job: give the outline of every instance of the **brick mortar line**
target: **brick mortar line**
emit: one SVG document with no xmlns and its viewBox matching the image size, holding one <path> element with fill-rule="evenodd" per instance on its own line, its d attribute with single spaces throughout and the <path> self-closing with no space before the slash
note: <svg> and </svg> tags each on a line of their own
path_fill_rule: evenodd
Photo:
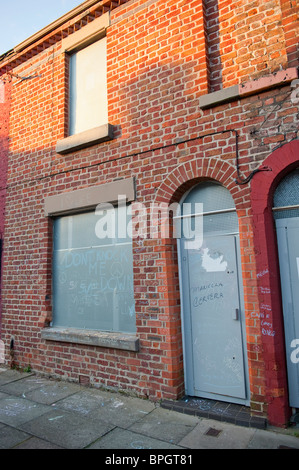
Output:
<svg viewBox="0 0 299 470">
<path fill-rule="evenodd" d="M 90 169 L 99 166 L 111 163 L 111 162 L 123 160 L 134 157 L 139 157 L 145 154 L 151 153 L 174 147 L 194 141 L 198 140 L 202 141 L 204 138 L 215 135 L 224 134 L 228 133 L 231 134 L 237 131 L 233 129 L 229 129 L 227 130 L 210 133 L 199 136 L 179 142 L 176 142 L 162 146 L 126 155 L 120 156 L 88 165 L 76 168 L 65 170 L 51 174 L 51 173 L 37 178 L 25 180 L 18 182 L 13 183 L 4 187 L 0 188 L 0 190 L 8 190 L 12 188 L 15 188 L 19 185 L 34 183 L 49 179 L 51 180 L 54 177 L 69 173 L 86 169 Z"/>
<path fill-rule="evenodd" d="M 149 0 L 144 4 L 140 5 L 129 11 L 123 14 L 122 16 L 112 19 L 112 15 L 114 14 L 121 9 L 125 9 L 129 6 L 134 4 L 135 0 L 132 0 L 132 2 L 129 2 L 116 9 L 111 11 L 111 26 L 116 24 L 121 21 L 145 9 L 154 4 L 159 2 L 161 0 Z"/>
</svg>

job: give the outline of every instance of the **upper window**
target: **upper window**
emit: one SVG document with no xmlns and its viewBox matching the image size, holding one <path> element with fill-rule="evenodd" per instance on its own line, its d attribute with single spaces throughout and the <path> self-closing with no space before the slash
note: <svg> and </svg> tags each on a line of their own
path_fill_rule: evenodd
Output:
<svg viewBox="0 0 299 470">
<path fill-rule="evenodd" d="M 73 135 L 104 125 L 108 123 L 107 84 L 107 64 L 106 44 L 107 46 L 106 36 L 92 44 L 70 55 L 70 86 L 69 97 L 70 101 L 69 118 L 69 135 Z"/>
<path fill-rule="evenodd" d="M 108 122 L 107 69 L 107 46 L 106 31 L 110 24 L 110 15 L 106 13 L 74 33 L 63 39 L 61 49 L 62 53 L 66 55 L 68 64 L 68 94 L 68 119 L 65 127 L 68 127 L 67 135 L 56 143 L 56 153 L 65 154 L 114 139 L 114 126 Z"/>
</svg>

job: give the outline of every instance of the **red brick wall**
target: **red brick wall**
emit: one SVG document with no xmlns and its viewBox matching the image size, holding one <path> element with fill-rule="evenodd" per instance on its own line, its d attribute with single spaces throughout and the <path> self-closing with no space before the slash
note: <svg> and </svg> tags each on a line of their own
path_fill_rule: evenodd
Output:
<svg viewBox="0 0 299 470">
<path fill-rule="evenodd" d="M 10 82 L 2 80 L 4 81 L 0 81 L 0 237 L 3 238 L 4 225 L 5 207 L 6 186 L 7 170 L 7 163 L 9 143 L 9 122 L 10 100 Z"/>
<path fill-rule="evenodd" d="M 275 72 L 283 68 L 298 66 L 298 6 L 296 1 L 278 0 L 233 1 L 229 0 L 206 0 L 206 4 L 208 25 L 209 25 L 208 34 L 210 49 L 212 69 L 212 80 L 216 81 L 213 86 L 219 86 L 219 75 L 221 78 L 223 88 L 251 79 L 255 79 L 262 75 Z"/>
<path fill-rule="evenodd" d="M 249 80 L 295 63 L 292 42 L 287 25 L 290 14 L 285 9 L 282 27 L 280 2 L 249 2 L 241 2 L 219 1 L 217 10 L 215 1 L 207 1 L 205 10 L 200 2 L 152 1 L 129 2 L 111 12 L 111 25 L 108 29 L 108 88 L 109 122 L 117 127 L 116 140 L 63 156 L 55 153 L 56 140 L 65 137 L 66 121 L 65 87 L 67 80 L 64 56 L 60 52 L 60 42 L 33 56 L 14 69 L 20 76 L 41 75 L 26 81 L 13 80 L 10 125 L 10 138 L 3 283 L 3 339 L 8 346 L 12 335 L 15 339 L 15 359 L 20 368 L 30 364 L 34 370 L 71 380 L 89 376 L 92 384 L 121 388 L 154 398 L 176 398 L 184 394 L 184 378 L 177 254 L 173 240 L 134 240 L 133 245 L 137 333 L 140 339 L 140 353 L 41 341 L 41 330 L 51 318 L 51 222 L 43 214 L 44 197 L 135 175 L 138 201 L 146 205 L 156 201 L 179 201 L 185 190 L 205 178 L 212 178 L 224 184 L 233 195 L 239 215 L 251 399 L 251 408 L 256 414 L 274 417 L 269 411 L 269 391 L 286 396 L 285 375 L 269 387 L 267 371 L 270 365 L 265 349 L 261 326 L 252 313 L 260 311 L 257 259 L 259 255 L 255 245 L 256 222 L 253 218 L 250 196 L 252 185 L 236 185 L 236 149 L 235 130 L 239 136 L 239 157 L 241 174 L 246 177 L 266 159 L 276 148 L 298 137 L 298 106 L 290 100 L 291 86 L 283 86 L 204 111 L 199 108 L 199 97 L 208 92 Z M 155 151 L 143 152 L 155 147 L 165 147 Z M 266 37 L 261 47 L 261 34 Z M 214 33 L 207 27 L 213 23 Z M 258 176 L 263 181 L 264 172 Z"/>
<path fill-rule="evenodd" d="M 8 159 L 9 143 L 9 123 L 10 101 L 10 90 L 11 88 L 9 80 L 0 80 L 0 235 L 1 243 L 3 243 L 4 231 L 5 214 L 6 192 L 7 170 Z M 1 285 L 0 296 L 0 308 L 1 310 L 2 296 L 2 287 Z M 0 271 L 0 282 L 2 285 L 2 274 Z M 1 329 L 1 316 L 0 318 L 0 331 Z M 1 265 L 2 263 L 2 253 L 1 256 Z"/>
</svg>

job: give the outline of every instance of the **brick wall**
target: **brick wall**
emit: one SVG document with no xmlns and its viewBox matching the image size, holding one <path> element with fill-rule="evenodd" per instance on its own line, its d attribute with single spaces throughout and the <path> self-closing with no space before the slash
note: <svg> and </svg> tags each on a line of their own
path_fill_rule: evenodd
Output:
<svg viewBox="0 0 299 470">
<path fill-rule="evenodd" d="M 6 191 L 7 163 L 9 143 L 8 136 L 9 138 L 9 122 L 10 100 L 10 83 L 5 81 L 0 81 L 0 237 L 3 238 L 4 224 L 5 201 Z"/>
<path fill-rule="evenodd" d="M 206 0 L 206 5 L 212 82 L 212 87 L 225 87 L 256 78 L 263 75 L 275 72 L 281 69 L 298 65 L 298 7 L 295 1 L 276 0 L 272 1 L 254 0 L 256 1 Z"/>
<path fill-rule="evenodd" d="M 10 101 L 10 94 L 11 86 L 9 80 L 0 80 L 0 232 L 1 246 L 4 235 L 5 208 L 6 200 L 6 187 L 7 169 L 9 145 L 9 123 Z M 2 289 L 1 287 L 0 296 L 0 307 L 1 309 L 2 295 Z M 1 277 L 0 281 L 2 284 L 2 276 L 0 272 Z M 1 317 L 0 319 L 0 331 L 1 329 Z M 2 252 L 1 254 L 1 265 L 2 263 Z M 2 266 L 1 271 L 2 273 Z"/>
<path fill-rule="evenodd" d="M 239 217 L 247 335 L 247 341 L 252 411 L 263 416 L 268 416 L 267 391 L 269 387 L 266 370 L 269 366 L 264 351 L 265 340 L 258 320 L 252 312 L 259 312 L 262 299 L 258 294 L 257 257 L 254 235 L 256 228 L 252 215 L 250 184 L 236 184 L 237 131 L 240 171 L 243 178 L 263 163 L 276 148 L 298 137 L 298 105 L 290 100 L 290 83 L 205 110 L 200 109 L 199 98 L 209 91 L 215 91 L 298 64 L 293 38 L 293 13 L 284 2 L 205 1 L 205 9 L 200 1 L 130 1 L 111 11 L 111 25 L 107 30 L 108 50 L 108 90 L 109 122 L 116 126 L 116 140 L 70 154 L 61 156 L 55 152 L 56 141 L 66 136 L 66 102 L 67 67 L 58 42 L 15 64 L 14 73 L 34 78 L 22 81 L 15 78 L 12 83 L 9 160 L 7 188 L 3 285 L 2 336 L 6 346 L 15 337 L 15 361 L 21 367 L 31 366 L 36 371 L 76 381 L 88 376 L 91 384 L 119 388 L 154 398 L 176 398 L 184 394 L 184 375 L 177 251 L 172 239 L 133 240 L 135 294 L 137 329 L 141 347 L 139 353 L 71 344 L 41 341 L 41 329 L 51 321 L 51 221 L 44 216 L 43 207 L 45 197 L 135 175 L 138 201 L 148 206 L 152 202 L 179 201 L 185 191 L 204 178 L 212 178 L 226 186 L 234 197 Z M 286 402 L 286 392 L 279 381 L 270 389 Z"/>
</svg>

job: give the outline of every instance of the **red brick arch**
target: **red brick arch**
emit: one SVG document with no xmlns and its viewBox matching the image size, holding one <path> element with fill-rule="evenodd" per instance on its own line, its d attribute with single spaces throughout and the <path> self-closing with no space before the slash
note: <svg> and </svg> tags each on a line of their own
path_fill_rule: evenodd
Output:
<svg viewBox="0 0 299 470">
<path fill-rule="evenodd" d="M 235 183 L 236 171 L 235 167 L 230 162 L 217 158 L 198 158 L 184 163 L 173 170 L 168 176 L 158 189 L 155 200 L 156 203 L 170 203 L 174 201 L 179 201 L 186 191 L 199 182 L 206 179 L 218 181 L 230 191 L 235 201 L 237 209 L 242 199 L 238 199 L 238 195 L 242 189 Z"/>
<path fill-rule="evenodd" d="M 299 140 L 287 144 L 273 152 L 263 163 L 271 169 L 271 171 L 258 173 L 252 181 L 251 188 L 251 204 L 253 213 L 254 243 L 256 254 L 256 272 L 261 274 L 257 279 L 257 288 L 260 306 L 267 305 L 271 315 L 271 319 L 275 336 L 262 336 L 262 349 L 265 368 L 265 382 L 269 422 L 275 425 L 282 426 L 287 422 L 290 416 L 290 410 L 288 405 L 287 376 L 285 353 L 283 318 L 281 302 L 281 289 L 278 258 L 277 243 L 272 212 L 274 192 L 278 184 L 286 174 L 299 166 Z"/>
<path fill-rule="evenodd" d="M 203 157 L 191 160 L 180 165 L 171 172 L 160 186 L 157 191 L 155 199 L 155 204 L 170 204 L 174 202 L 180 202 L 186 192 L 201 181 L 216 181 L 220 183 L 229 190 L 234 200 L 239 218 L 239 225 L 241 249 L 242 251 L 242 243 L 248 244 L 248 233 L 250 230 L 250 226 L 248 213 L 250 209 L 250 186 L 237 186 L 235 179 L 237 175 L 234 163 L 218 158 Z M 163 242 L 163 251 L 161 250 L 161 259 L 159 265 L 165 275 L 165 279 L 164 283 L 167 295 L 163 301 L 167 298 L 168 305 L 167 309 L 173 332 L 172 340 L 169 345 L 169 354 L 173 361 L 171 366 L 173 371 L 179 376 L 181 381 L 173 382 L 177 385 L 175 396 L 183 395 L 184 391 L 184 386 L 182 379 L 184 374 L 182 358 L 182 342 L 180 308 L 180 295 L 178 271 L 178 265 L 176 249 L 176 240 L 172 239 L 165 239 Z M 246 294 L 244 297 L 246 305 Z M 243 263 L 246 270 L 246 264 Z"/>
<path fill-rule="evenodd" d="M 281 305 L 280 282 L 275 230 L 272 214 L 272 202 L 275 189 L 282 178 L 299 164 L 299 141 L 294 141 L 275 151 L 262 163 L 272 170 L 256 173 L 250 184 L 242 186 L 235 184 L 236 169 L 233 163 L 219 158 L 198 158 L 182 164 L 172 171 L 158 189 L 155 200 L 156 203 L 166 203 L 179 202 L 187 190 L 203 180 L 213 180 L 220 183 L 229 190 L 235 202 L 239 218 L 239 223 L 242 269 L 243 278 L 250 388 L 251 394 L 251 408 L 253 413 L 262 416 L 266 416 L 272 425 L 282 426 L 288 421 L 290 414 L 288 403 L 283 321 Z M 177 263 L 169 252 L 173 241 L 165 239 L 165 247 L 169 254 L 165 256 L 163 269 L 167 276 L 168 291 L 172 296 L 172 304 L 177 326 L 176 334 L 180 345 L 179 316 L 179 307 L 178 270 Z M 271 310 L 271 319 L 275 336 L 263 336 L 261 323 L 252 320 L 252 312 L 258 315 L 263 305 L 267 305 Z"/>
</svg>

